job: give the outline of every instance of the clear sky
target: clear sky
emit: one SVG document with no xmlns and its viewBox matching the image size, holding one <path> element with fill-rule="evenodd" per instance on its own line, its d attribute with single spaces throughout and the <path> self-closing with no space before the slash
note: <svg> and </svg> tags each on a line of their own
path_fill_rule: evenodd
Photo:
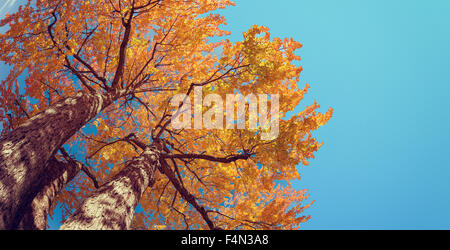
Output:
<svg viewBox="0 0 450 250">
<path fill-rule="evenodd" d="M 309 189 L 310 199 L 317 202 L 305 212 L 313 217 L 303 228 L 308 229 L 450 229 L 450 117 L 448 109 L 450 105 L 449 93 L 450 89 L 450 1 L 444 0 L 417 1 L 357 0 L 281 0 L 277 1 L 257 0 L 240 0 L 236 6 L 222 12 L 228 20 L 233 40 L 241 39 L 243 31 L 256 24 L 268 26 L 275 37 L 291 37 L 305 45 L 299 52 L 303 69 L 300 85 L 311 84 L 311 89 L 298 111 L 317 100 L 325 112 L 330 107 L 335 108 L 334 116 L 327 125 L 319 129 L 316 134 L 324 145 L 309 166 L 300 168 L 302 180 L 296 183 L 296 187 Z M 1 80 L 5 75 L 4 68 L 0 68 Z"/>
</svg>

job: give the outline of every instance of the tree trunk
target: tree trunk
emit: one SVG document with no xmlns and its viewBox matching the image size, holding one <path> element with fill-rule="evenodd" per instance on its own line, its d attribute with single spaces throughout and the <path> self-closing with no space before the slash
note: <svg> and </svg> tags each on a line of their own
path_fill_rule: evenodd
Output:
<svg viewBox="0 0 450 250">
<path fill-rule="evenodd" d="M 53 157 L 47 164 L 47 175 L 35 189 L 36 191 L 29 194 L 26 205 L 18 211 L 16 218 L 14 221 L 13 228 L 23 230 L 45 230 L 47 225 L 47 217 L 53 202 L 56 197 L 66 186 L 80 171 L 82 167 L 81 164 L 74 161 L 68 162 L 59 161 Z"/>
<path fill-rule="evenodd" d="M 41 178 L 45 178 L 46 173 L 45 169 L 47 162 L 64 143 L 103 109 L 111 103 L 113 98 L 109 97 L 105 97 L 99 94 L 95 95 L 84 92 L 79 92 L 76 96 L 64 99 L 42 112 L 36 115 L 0 140 L 0 229 L 11 229 L 14 219 L 17 215 L 19 208 L 23 207 L 28 193 L 32 191 Z"/>
<path fill-rule="evenodd" d="M 76 211 L 61 227 L 62 230 L 124 230 L 129 229 L 135 212 L 135 209 L 142 195 L 146 188 L 154 184 L 155 172 L 158 167 L 159 161 L 159 151 L 153 148 L 147 148 L 139 157 L 135 158 L 128 163 L 126 167 L 108 182 L 103 185 L 84 201 L 80 207 Z"/>
</svg>

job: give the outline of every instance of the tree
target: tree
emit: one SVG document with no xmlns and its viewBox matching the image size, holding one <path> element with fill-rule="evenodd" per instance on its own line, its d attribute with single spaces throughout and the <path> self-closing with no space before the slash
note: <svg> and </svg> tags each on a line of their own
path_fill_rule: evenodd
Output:
<svg viewBox="0 0 450 250">
<path fill-rule="evenodd" d="M 91 178 L 97 189 L 99 184 L 91 172 L 85 165 L 69 156 L 63 147 L 59 150 L 62 154 L 53 156 L 47 163 L 45 170 L 45 174 L 34 187 L 33 190 L 30 190 L 25 197 L 24 204 L 16 214 L 12 221 L 11 228 L 16 229 L 21 229 L 44 230 L 47 226 L 47 217 L 52 208 L 53 202 L 57 196 L 76 175 L 81 171 L 85 172 L 89 178 Z M 25 101 L 24 97 L 16 91 L 14 93 L 10 92 L 6 98 L 1 99 L 0 105 L 2 109 L 7 115 L 7 119 L 4 120 L 2 133 L 7 133 L 31 117 L 21 104 Z"/>
<path fill-rule="evenodd" d="M 171 228 L 247 229 L 254 228 L 296 228 L 310 217 L 301 214 L 309 206 L 301 203 L 307 198 L 306 191 L 294 191 L 289 184 L 300 176 L 295 166 L 306 162 L 321 145 L 312 136 L 311 132 L 326 123 L 331 116 L 331 110 L 324 114 L 318 113 L 316 103 L 290 118 L 285 115 L 297 106 L 309 87 L 300 90 L 297 85 L 301 68 L 293 63 L 300 58 L 293 52 L 302 46 L 291 39 L 271 38 L 268 28 L 255 26 L 245 33 L 243 41 L 235 42 L 218 38 L 229 33 L 221 29 L 225 18 L 211 12 L 233 3 L 226 0 L 207 1 L 153 0 L 111 1 L 53 0 L 31 2 L 2 21 L 2 25 L 9 25 L 11 30 L 0 36 L 0 47 L 6 52 L 0 58 L 13 68 L 2 89 L 3 128 L 13 127 L 11 131 L 4 132 L 0 148 L 1 228 L 11 228 L 17 225 L 12 218 L 25 217 L 20 214 L 33 203 L 27 195 L 32 191 L 36 194 L 41 193 L 49 183 L 59 180 L 62 188 L 74 177 L 73 182 L 64 191 L 60 187 L 52 193 L 49 204 L 61 203 L 68 218 L 62 228 L 118 229 L 147 228 L 162 225 Z M 232 112 L 219 112 L 222 105 L 217 98 L 236 93 L 258 100 L 266 99 L 265 94 L 278 94 L 270 97 L 272 111 L 279 100 L 279 133 L 268 140 L 263 138 L 272 128 L 264 115 L 252 113 L 256 106 L 243 102 L 227 102 L 227 108 L 244 108 L 235 120 L 238 130 L 229 122 L 226 130 L 219 126 L 224 120 L 229 121 Z M 46 169 L 56 169 L 55 165 L 75 166 L 70 178 L 60 179 L 61 173 L 49 178 Z M 26 74 L 25 103 L 16 104 L 19 93 L 18 76 Z M 76 161 L 65 152 L 63 143 L 69 148 L 85 150 L 85 161 Z M 173 121 L 186 114 L 185 124 L 194 124 L 193 129 L 173 127 Z M 193 120 L 185 111 L 194 97 Z M 195 96 L 206 97 L 204 106 L 196 101 Z M 77 174 L 84 168 L 91 178 Z M 92 184 L 97 178 L 101 181 L 98 190 Z M 185 96 L 175 105 L 171 105 L 180 94 Z M 261 112 L 268 108 L 260 102 L 257 106 Z M 143 211 L 133 216 L 138 203 Z M 21 113 L 31 114 L 31 119 L 24 118 Z"/>
</svg>

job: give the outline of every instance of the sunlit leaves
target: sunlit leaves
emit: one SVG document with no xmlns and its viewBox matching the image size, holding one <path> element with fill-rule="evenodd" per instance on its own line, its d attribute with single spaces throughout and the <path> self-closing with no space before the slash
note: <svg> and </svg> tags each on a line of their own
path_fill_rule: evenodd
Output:
<svg viewBox="0 0 450 250">
<path fill-rule="evenodd" d="M 194 159 L 176 159 L 168 162 L 182 184 L 196 199 L 218 226 L 227 229 L 295 229 L 308 219 L 302 212 L 311 204 L 305 190 L 293 190 L 290 182 L 300 178 L 297 165 L 307 165 L 321 145 L 311 133 L 328 122 L 332 114 L 332 109 L 323 114 L 318 111 L 319 105 L 314 103 L 291 117 L 285 116 L 296 108 L 307 92 L 309 85 L 299 87 L 299 79 L 302 68 L 297 62 L 301 58 L 294 53 L 303 45 L 291 39 L 272 38 L 268 28 L 255 25 L 242 35 L 242 41 L 232 42 L 225 38 L 230 33 L 223 28 L 227 21 L 214 11 L 233 4 L 227 0 L 171 0 L 153 1 L 143 0 L 125 1 L 47 0 L 21 8 L 18 13 L 7 16 L 1 23 L 10 27 L 9 31 L 0 35 L 1 59 L 13 68 L 1 88 L 0 116 L 4 127 L 8 124 L 7 112 L 20 113 L 20 107 L 13 103 L 20 96 L 17 80 L 20 75 L 26 75 L 24 90 L 27 101 L 23 103 L 23 109 L 31 115 L 50 106 L 57 98 L 73 95 L 77 90 L 93 91 L 99 94 L 110 94 L 120 61 L 120 51 L 127 29 L 130 36 L 124 47 L 123 73 L 120 78 L 119 88 L 124 94 L 67 143 L 90 166 L 102 184 L 126 166 L 127 161 L 140 153 L 139 147 L 123 138 L 138 138 L 149 145 L 159 139 L 166 147 L 167 153 L 211 155 L 219 158 L 237 154 L 252 153 L 248 159 L 225 163 Z M 194 85 L 203 87 L 204 95 L 213 94 L 224 97 L 228 94 L 279 94 L 280 120 L 279 137 L 270 141 L 261 140 L 262 126 L 252 130 L 224 129 L 175 130 L 166 125 L 177 108 L 168 105 L 175 94 L 187 94 L 192 99 Z M 144 193 L 133 226 L 137 229 L 155 229 L 174 228 L 207 229 L 204 219 L 189 202 L 183 199 L 166 176 L 158 172 L 155 184 Z M 58 198 L 66 216 L 93 190 L 92 182 L 81 173 Z M 18 115 L 15 122 L 23 122 L 27 119 Z M 131 20 L 128 29 L 127 20 Z"/>
</svg>

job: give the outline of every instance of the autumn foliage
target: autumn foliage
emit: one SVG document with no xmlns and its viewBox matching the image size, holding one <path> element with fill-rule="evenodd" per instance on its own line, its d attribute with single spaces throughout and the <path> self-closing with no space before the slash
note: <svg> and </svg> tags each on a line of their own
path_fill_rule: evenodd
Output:
<svg viewBox="0 0 450 250">
<path fill-rule="evenodd" d="M 112 96 L 112 102 L 64 144 L 71 157 L 82 163 L 89 171 L 80 172 L 52 202 L 52 210 L 59 205 L 66 220 L 96 188 L 93 179 L 101 185 L 124 169 L 127 163 L 142 152 L 146 145 L 158 145 L 163 167 L 155 173 L 155 183 L 147 188 L 140 200 L 131 228 L 140 229 L 297 229 L 310 218 L 304 212 L 311 204 L 306 190 L 294 190 L 292 182 L 299 179 L 298 165 L 306 165 L 321 145 L 311 133 L 328 122 L 332 113 L 331 109 L 323 114 L 317 111 L 320 106 L 315 103 L 293 115 L 289 115 L 299 104 L 310 86 L 298 87 L 299 78 L 302 68 L 296 63 L 301 58 L 294 53 L 302 44 L 291 39 L 272 38 L 268 28 L 255 25 L 245 32 L 241 41 L 233 42 L 227 39 L 226 21 L 217 11 L 235 3 L 227 0 L 97 0 L 36 0 L 22 6 L 17 13 L 7 15 L 0 24 L 9 28 L 0 38 L 1 60 L 11 66 L 10 74 L 1 84 L 0 115 L 3 137 L 35 115 L 50 109 L 57 101 L 75 95 L 80 91 L 97 95 Z M 234 93 L 249 94 L 279 94 L 280 131 L 276 140 L 262 141 L 259 134 L 266 128 L 250 129 L 173 129 L 170 124 L 172 116 L 179 107 L 170 106 L 170 99 L 177 94 L 193 95 L 193 88 L 202 86 L 204 96 L 212 93 L 221 96 Z M 55 153 L 56 158 L 62 160 L 69 157 L 60 151 Z"/>
</svg>

